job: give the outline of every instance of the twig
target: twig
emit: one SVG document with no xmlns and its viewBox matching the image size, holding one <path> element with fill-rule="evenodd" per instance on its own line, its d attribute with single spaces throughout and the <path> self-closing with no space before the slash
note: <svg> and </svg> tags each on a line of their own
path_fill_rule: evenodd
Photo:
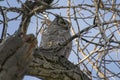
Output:
<svg viewBox="0 0 120 80">
<path fill-rule="evenodd" d="M 0 7 L 1 13 L 3 17 L 3 28 L 2 33 L 1 40 L 5 39 L 7 31 L 7 20 L 5 12 L 3 11 L 1 5 Z"/>
</svg>

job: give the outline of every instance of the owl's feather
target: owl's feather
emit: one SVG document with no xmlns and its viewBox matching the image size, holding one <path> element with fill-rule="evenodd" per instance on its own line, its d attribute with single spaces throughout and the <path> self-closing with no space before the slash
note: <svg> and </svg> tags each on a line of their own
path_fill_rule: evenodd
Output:
<svg viewBox="0 0 120 80">
<path fill-rule="evenodd" d="M 69 22 L 61 17 L 59 17 L 57 16 L 51 23 L 48 27 L 42 34 L 42 39 L 40 45 L 40 47 L 48 49 L 49 48 L 54 48 L 58 46 L 67 40 L 71 37 L 70 30 L 70 26 Z M 58 52 L 57 53 L 57 54 L 65 56 L 67 59 L 69 57 L 72 47 L 72 42 L 71 42 L 63 48 Z"/>
</svg>

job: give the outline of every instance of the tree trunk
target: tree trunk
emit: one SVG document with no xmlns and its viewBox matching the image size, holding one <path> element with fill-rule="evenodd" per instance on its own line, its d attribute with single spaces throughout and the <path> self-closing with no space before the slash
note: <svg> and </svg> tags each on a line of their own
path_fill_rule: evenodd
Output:
<svg viewBox="0 0 120 80">
<path fill-rule="evenodd" d="M 35 44 L 36 46 L 37 42 L 34 36 L 32 35 L 26 35 L 28 36 L 21 37 L 17 36 L 13 36 L 9 38 L 5 41 L 1 43 L 0 48 L 0 80 L 20 80 L 24 77 L 23 76 L 27 74 L 28 75 L 35 76 L 39 78 L 43 78 L 45 80 L 91 80 L 81 71 L 80 71 L 78 66 L 76 66 L 69 61 L 64 57 L 63 56 L 55 55 L 55 54 L 54 50 L 50 49 L 49 50 L 43 49 L 37 49 L 34 51 L 34 55 L 32 55 L 34 48 L 35 50 Z"/>
<path fill-rule="evenodd" d="M 32 58 L 33 48 L 34 50 L 36 43 L 37 45 L 37 42 L 34 36 L 32 35 L 28 35 L 23 37 L 16 36 L 12 36 L 5 41 L 0 44 L 0 80 L 21 80 L 23 77 L 25 73 L 26 69 L 27 68 L 29 63 L 31 62 Z"/>
<path fill-rule="evenodd" d="M 35 76 L 39 78 L 41 78 L 45 80 L 91 80 L 81 71 L 80 71 L 79 67 L 73 64 L 65 58 L 66 57 L 60 56 L 55 54 L 54 50 L 50 49 L 52 50 L 48 49 L 50 50 L 44 49 L 36 49 L 34 53 L 34 59 L 28 68 L 27 74 L 30 75 Z"/>
</svg>

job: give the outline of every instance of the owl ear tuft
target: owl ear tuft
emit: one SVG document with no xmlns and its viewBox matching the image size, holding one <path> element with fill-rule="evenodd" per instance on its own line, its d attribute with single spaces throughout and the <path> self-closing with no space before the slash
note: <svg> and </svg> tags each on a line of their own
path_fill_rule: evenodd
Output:
<svg viewBox="0 0 120 80">
<path fill-rule="evenodd" d="M 55 17 L 61 17 L 57 14 L 55 14 Z"/>
<path fill-rule="evenodd" d="M 62 18 L 62 16 L 56 14 L 55 17 L 58 18 Z"/>
</svg>

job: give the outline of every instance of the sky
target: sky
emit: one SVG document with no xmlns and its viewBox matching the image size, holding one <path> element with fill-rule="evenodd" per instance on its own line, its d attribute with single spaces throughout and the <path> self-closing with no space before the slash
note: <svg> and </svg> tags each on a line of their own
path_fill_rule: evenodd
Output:
<svg viewBox="0 0 120 80">
<path fill-rule="evenodd" d="M 9 27 L 8 25 L 8 30 L 7 30 L 10 35 L 11 35 L 17 30 L 19 26 L 20 21 L 19 19 L 17 20 L 12 22 L 12 21 L 8 23 Z M 36 30 L 36 25 L 37 27 L 36 22 L 36 17 L 32 17 L 31 24 L 30 22 L 29 28 L 27 33 L 29 34 L 31 33 L 35 34 Z M 4 5 L 7 6 L 9 5 L 5 2 L 8 1 L 10 5 L 10 6 L 15 7 L 15 6 L 19 7 L 22 5 L 15 5 L 17 4 L 15 0 L 7 0 L 3 2 L 0 2 L 0 5 Z M 53 13 L 63 15 L 61 16 L 66 16 L 67 14 L 66 10 L 64 9 L 55 9 L 53 10 L 49 10 L 47 11 L 52 11 Z M 71 54 L 69 58 L 69 60 L 75 64 L 78 62 L 77 58 L 73 52 L 71 52 Z M 77 5 L 78 4 L 82 4 L 80 3 L 85 2 L 87 4 L 89 3 L 90 5 L 91 1 L 92 0 L 84 0 L 86 1 L 82 0 L 74 0 L 75 4 Z M 60 6 L 58 5 L 63 6 L 67 4 L 67 0 L 62 0 L 58 2 L 55 6 Z M 33 77 L 29 76 L 25 76 L 23 80 L 40 80 L 40 79 Z M 89 26 L 81 20 L 80 19 L 81 26 L 80 24 L 81 29 L 82 29 L 86 28 L 82 26 Z M 19 14 L 11 13 L 6 14 L 10 16 L 8 17 L 11 18 Z M 110 69 L 112 69 L 117 72 L 118 71 L 119 73 L 120 69 L 116 68 L 114 68 L 110 65 L 109 64 Z M 75 26 L 76 33 L 78 29 L 76 24 L 74 20 L 72 20 L 73 22 L 74 28 Z M 38 38 L 38 43 L 39 41 L 38 46 L 40 43 L 41 35 L 39 35 Z M 1 37 L 2 26 L 0 23 L 0 35 Z M 106 19 L 109 19 L 111 17 L 110 14 L 107 16 L 106 15 Z M 51 15 L 49 16 L 50 18 L 50 20 L 52 20 L 55 18 Z M 87 20 L 87 22 L 91 24 L 92 18 L 91 20 Z M 84 12 L 84 15 L 86 16 L 89 14 L 86 12 Z M 93 34 L 97 31 L 95 29 L 94 33 L 89 34 L 91 35 L 95 35 Z M 41 27 L 41 23 L 39 23 L 39 28 Z M 120 0 L 116 0 L 118 1 L 119 4 L 120 2 Z M 111 55 L 115 56 L 114 55 L 113 52 Z M 76 49 L 74 46 L 73 44 L 73 48 Z M 1 18 L 3 16 L 0 16 L 0 20 Z M 39 20 L 40 22 L 42 21 L 40 20 Z M 88 48 L 91 49 L 93 48 Z M 73 0 L 70 0 L 72 1 L 73 1 Z M 54 1 L 53 3 L 55 3 Z M 71 11 L 73 11 L 72 9 Z"/>
</svg>

